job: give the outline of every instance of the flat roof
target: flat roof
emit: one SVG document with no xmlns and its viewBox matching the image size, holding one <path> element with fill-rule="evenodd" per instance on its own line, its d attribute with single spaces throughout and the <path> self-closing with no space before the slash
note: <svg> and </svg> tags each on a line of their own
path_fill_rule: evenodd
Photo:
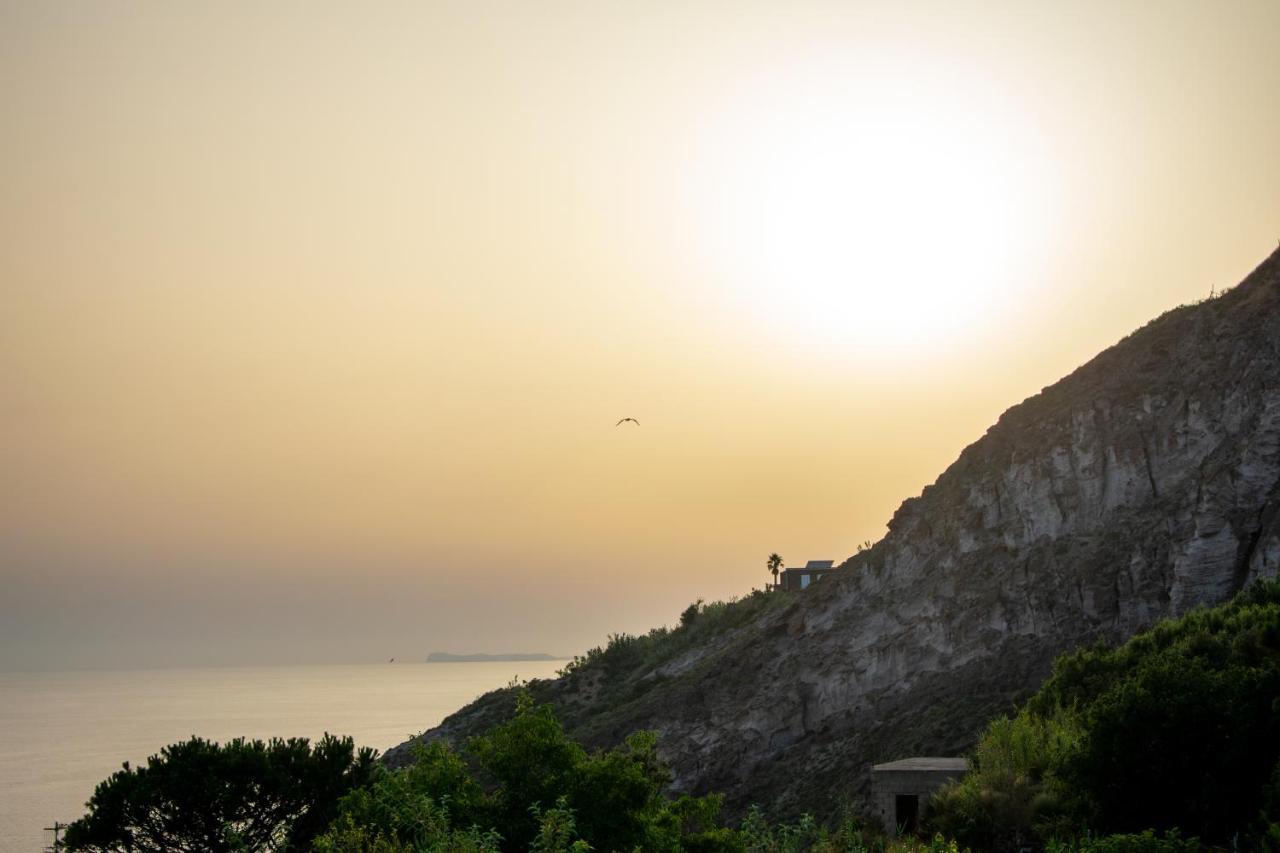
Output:
<svg viewBox="0 0 1280 853">
<path fill-rule="evenodd" d="M 966 759 L 961 757 L 913 757 L 872 766 L 872 771 L 967 771 L 968 763 Z"/>
</svg>

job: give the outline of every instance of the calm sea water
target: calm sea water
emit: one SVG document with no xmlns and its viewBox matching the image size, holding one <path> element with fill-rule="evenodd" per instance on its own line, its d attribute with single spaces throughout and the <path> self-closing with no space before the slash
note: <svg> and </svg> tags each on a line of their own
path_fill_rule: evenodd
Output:
<svg viewBox="0 0 1280 853">
<path fill-rule="evenodd" d="M 564 664 L 557 662 L 400 664 L 51 673 L 0 673 L 0 851 L 39 851 L 53 840 L 41 827 L 78 818 L 95 785 L 127 761 L 138 764 L 165 745 L 195 735 L 219 741 L 237 737 L 351 735 L 358 745 L 384 750 L 433 725 L 485 691 L 508 683 L 511 679 L 549 677 Z"/>
</svg>

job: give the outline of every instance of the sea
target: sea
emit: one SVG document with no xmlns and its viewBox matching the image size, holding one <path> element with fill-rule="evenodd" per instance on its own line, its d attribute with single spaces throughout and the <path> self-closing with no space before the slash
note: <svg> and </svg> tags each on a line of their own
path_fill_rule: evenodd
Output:
<svg viewBox="0 0 1280 853">
<path fill-rule="evenodd" d="M 432 726 L 483 693 L 513 680 L 552 677 L 564 662 L 413 663 L 26 673 L 0 673 L 0 853 L 34 853 L 51 846 L 54 834 L 43 829 L 81 816 L 95 786 L 127 761 L 137 766 L 168 744 L 196 735 L 222 743 L 233 738 L 318 737 L 325 733 L 352 736 L 357 744 L 382 751 Z"/>
</svg>

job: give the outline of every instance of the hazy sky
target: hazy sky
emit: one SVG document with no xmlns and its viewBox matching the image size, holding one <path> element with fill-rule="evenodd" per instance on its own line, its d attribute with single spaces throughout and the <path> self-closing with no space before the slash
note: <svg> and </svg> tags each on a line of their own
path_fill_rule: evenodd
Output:
<svg viewBox="0 0 1280 853">
<path fill-rule="evenodd" d="M 433 650 L 579 652 L 613 632 L 671 623 L 688 601 L 737 595 L 766 582 L 765 556 L 840 559 L 881 534 L 896 505 L 932 480 L 1002 412 L 1164 310 L 1236 282 L 1276 246 L 1280 228 L 1280 2 L 1254 2 L 527 2 L 0 2 L 0 669 L 413 659 Z"/>
</svg>

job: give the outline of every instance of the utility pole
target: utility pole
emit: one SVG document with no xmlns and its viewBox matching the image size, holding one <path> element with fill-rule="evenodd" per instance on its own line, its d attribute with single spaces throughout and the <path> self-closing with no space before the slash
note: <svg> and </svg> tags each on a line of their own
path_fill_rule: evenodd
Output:
<svg viewBox="0 0 1280 853">
<path fill-rule="evenodd" d="M 60 837 L 62 831 L 66 829 L 68 825 L 59 822 L 55 820 L 53 827 L 45 827 L 43 831 L 50 831 L 54 833 L 54 838 L 52 846 L 44 848 L 45 853 L 61 853 L 66 849 Z"/>
</svg>

